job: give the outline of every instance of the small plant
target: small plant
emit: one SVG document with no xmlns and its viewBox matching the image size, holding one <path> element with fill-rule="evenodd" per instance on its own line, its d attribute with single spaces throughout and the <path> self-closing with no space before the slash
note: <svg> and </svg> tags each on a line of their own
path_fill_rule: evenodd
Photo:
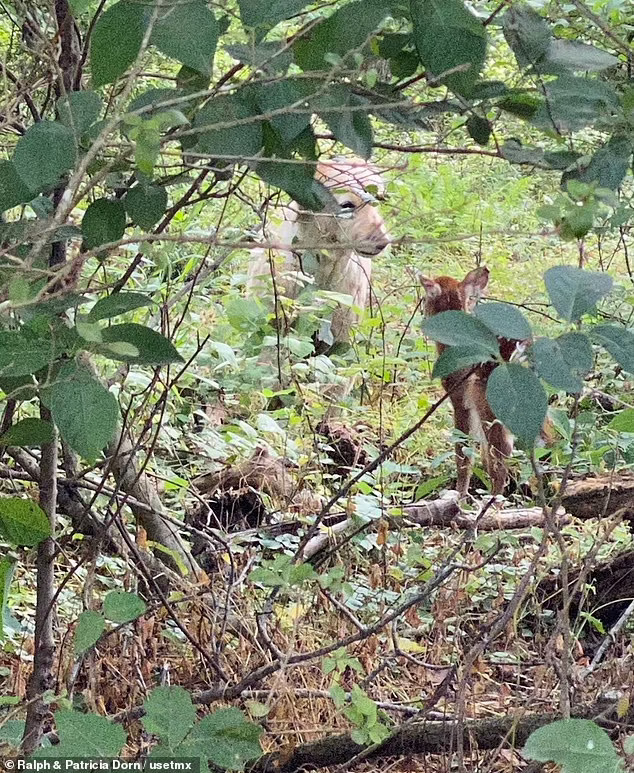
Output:
<svg viewBox="0 0 634 773">
<path fill-rule="evenodd" d="M 583 719 L 559 720 L 536 730 L 529 736 L 523 751 L 524 756 L 529 759 L 541 762 L 554 762 L 560 766 L 561 773 L 618 773 L 625 770 L 623 763 L 619 758 L 612 742 L 606 732 L 592 721 Z M 626 753 L 631 754 L 634 750 L 631 736 L 626 743 Z"/>
<path fill-rule="evenodd" d="M 337 708 L 342 709 L 345 717 L 356 726 L 351 733 L 352 740 L 359 745 L 378 744 L 385 740 L 390 734 L 389 728 L 379 720 L 379 711 L 377 706 L 359 686 L 355 685 L 348 696 L 339 685 L 335 685 L 329 690 Z"/>
<path fill-rule="evenodd" d="M 199 757 L 202 771 L 209 770 L 208 764 L 220 770 L 242 770 L 247 762 L 257 759 L 261 755 L 260 738 L 261 728 L 247 720 L 244 714 L 236 708 L 220 709 L 198 720 L 196 709 L 188 693 L 182 687 L 157 687 L 149 696 L 143 705 L 145 713 L 142 720 L 146 732 L 159 739 L 148 754 L 150 758 Z M 120 757 L 127 741 L 123 727 L 95 714 L 86 714 L 70 709 L 63 709 L 54 714 L 60 744 L 37 750 L 33 756 L 37 758 L 96 757 Z"/>
</svg>

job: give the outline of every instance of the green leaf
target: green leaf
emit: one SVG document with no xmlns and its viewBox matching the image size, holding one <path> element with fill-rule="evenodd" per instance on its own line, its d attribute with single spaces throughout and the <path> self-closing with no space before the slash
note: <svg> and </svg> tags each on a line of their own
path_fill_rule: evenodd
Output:
<svg viewBox="0 0 634 773">
<path fill-rule="evenodd" d="M 532 118 L 539 108 L 544 103 L 541 99 L 533 94 L 525 93 L 511 95 L 497 102 L 496 106 L 507 112 L 525 119 Z"/>
<path fill-rule="evenodd" d="M 597 302 L 611 291 L 613 282 L 609 275 L 602 273 L 586 271 L 577 267 L 564 265 L 551 268 L 545 272 L 544 279 L 551 302 L 560 317 L 564 320 L 570 322 L 576 322 L 585 314 L 594 312 Z"/>
<path fill-rule="evenodd" d="M 548 64 L 560 66 L 571 71 L 596 72 L 618 65 L 618 59 L 611 54 L 588 44 L 577 41 L 561 39 L 552 39 L 546 57 Z"/>
<path fill-rule="evenodd" d="M 334 206 L 335 202 L 332 195 L 324 185 L 314 179 L 315 169 L 314 165 L 285 162 L 277 159 L 273 161 L 261 161 L 254 167 L 254 171 L 263 181 L 283 190 L 290 195 L 292 199 L 305 208 L 312 211 L 321 211 L 328 206 Z"/>
<path fill-rule="evenodd" d="M 137 168 L 141 173 L 149 178 L 153 175 L 154 167 L 158 159 L 160 152 L 161 131 L 153 119 L 143 121 L 139 127 L 135 129 L 130 133 L 135 142 L 135 162 Z"/>
<path fill-rule="evenodd" d="M 143 704 L 146 714 L 141 720 L 146 731 L 151 734 L 159 736 L 166 745 L 170 751 L 174 752 L 190 731 L 197 718 L 197 713 L 190 696 L 186 690 L 178 686 L 165 686 L 155 688 Z"/>
<path fill-rule="evenodd" d="M 485 324 L 473 316 L 464 312 L 451 310 L 439 313 L 425 320 L 422 326 L 423 333 L 431 339 L 450 346 L 478 346 L 494 355 L 499 355 L 499 347 L 497 337 Z"/>
<path fill-rule="evenodd" d="M 185 741 L 178 749 L 186 757 L 190 751 L 198 750 L 214 764 L 225 770 L 241 770 L 246 762 L 259 758 L 262 752 L 259 739 L 262 731 L 260 727 L 248 721 L 243 713 L 234 707 L 218 710 L 202 719 L 191 731 Z"/>
<path fill-rule="evenodd" d="M 41 420 L 36 418 L 26 418 L 19 421 L 7 430 L 0 438 L 0 446 L 38 447 L 54 441 L 54 430 L 53 426 L 50 422 Z"/>
<path fill-rule="evenodd" d="M 634 433 L 634 409 L 624 409 L 608 423 L 607 428 L 618 432 L 629 433 Z"/>
<path fill-rule="evenodd" d="M 477 115 L 473 114 L 468 118 L 466 125 L 467 130 L 471 138 L 478 144 L 483 146 L 487 145 L 490 138 L 492 129 L 490 123 L 487 119 Z"/>
<path fill-rule="evenodd" d="M 544 155 L 544 151 L 540 148 L 536 148 L 524 146 L 519 140 L 512 138 L 503 143 L 501 150 L 501 155 L 511 163 L 535 165 L 535 166 L 545 166 Z"/>
<path fill-rule="evenodd" d="M 18 400 L 31 400 L 37 395 L 37 391 L 35 387 L 35 382 L 33 376 L 27 376 L 23 377 L 12 378 L 8 377 L 0 377 L 0 388 L 6 395 L 10 394 Z"/>
<path fill-rule="evenodd" d="M 574 132 L 603 119 L 619 109 L 618 98 L 613 88 L 605 82 L 592 79 L 566 75 L 544 84 L 546 100 L 531 119 L 532 124 L 543 130 L 555 130 L 559 132 Z"/>
<path fill-rule="evenodd" d="M 503 17 L 503 34 L 509 46 L 513 52 L 520 68 L 537 64 L 546 57 L 550 48 L 552 35 L 549 24 L 534 10 L 524 3 L 520 3 L 506 11 Z"/>
<path fill-rule="evenodd" d="M 592 228 L 594 224 L 595 207 L 589 202 L 581 206 L 575 206 L 569 209 L 561 220 L 559 228 L 559 233 L 562 240 L 573 240 L 581 238 L 587 234 Z"/>
<path fill-rule="evenodd" d="M 102 329 L 97 323 L 88 321 L 88 318 L 82 315 L 81 317 L 77 316 L 76 321 L 75 328 L 79 336 L 86 341 L 94 343 L 103 343 Z"/>
<path fill-rule="evenodd" d="M 552 761 L 561 766 L 561 773 L 616 773 L 621 766 L 611 739 L 604 730 L 592 721 L 583 719 L 558 720 L 536 730 L 529 736 L 523 750 L 523 755 L 529 759 L 543 762 Z"/>
<path fill-rule="evenodd" d="M 309 4 L 309 0 L 271 0 L 267 3 L 260 0 L 238 0 L 240 15 L 243 25 L 248 28 L 264 28 L 256 39 L 262 36 L 262 32 L 270 30 L 278 23 L 300 12 L 305 6 Z"/>
<path fill-rule="evenodd" d="M 590 330 L 591 339 L 608 351 L 621 367 L 628 372 L 634 373 L 634 334 L 625 328 L 611 325 L 597 325 Z"/>
<path fill-rule="evenodd" d="M 126 742 L 126 734 L 120 724 L 116 724 L 96 714 L 86 714 L 73 710 L 61 710 L 54 713 L 54 717 L 60 740 L 58 745 L 38 750 L 32 755 L 36 758 L 66 758 L 71 757 L 118 758 Z"/>
<path fill-rule="evenodd" d="M 76 158 L 76 147 L 73 133 L 63 124 L 53 121 L 40 121 L 29 128 L 16 145 L 13 160 L 15 169 L 25 185 L 35 191 L 51 187 L 58 183 L 62 176 L 74 166 Z"/>
<path fill-rule="evenodd" d="M 421 61 L 429 75 L 438 79 L 456 93 L 467 95 L 474 86 L 485 61 L 487 42 L 486 28 L 460 0 L 410 0 L 415 45 Z M 446 74 L 456 68 L 464 68 L 463 70 Z"/>
<path fill-rule="evenodd" d="M 209 88 L 210 81 L 210 77 L 184 64 L 179 70 L 176 77 L 177 86 L 185 93 L 190 93 L 204 91 Z M 197 96 L 196 100 L 200 99 Z"/>
<path fill-rule="evenodd" d="M 304 105 L 305 113 L 291 112 L 271 117 L 269 122 L 282 144 L 288 146 L 311 124 L 311 116 L 306 104 L 305 97 L 308 90 L 305 86 L 289 80 L 282 80 L 277 82 L 261 84 L 254 84 L 250 92 L 262 113 L 267 113 L 295 105 L 299 103 Z"/>
<path fill-rule="evenodd" d="M 619 134 L 611 137 L 606 144 L 595 152 L 587 166 L 578 172 L 573 172 L 571 176 L 585 183 L 597 183 L 599 187 L 615 190 L 621 185 L 629 168 L 632 155 L 632 144 L 629 137 Z"/>
<path fill-rule="evenodd" d="M 0 532 L 11 544 L 18 545 L 34 546 L 52 535 L 48 518 L 40 506 L 32 500 L 15 497 L 0 497 Z"/>
<path fill-rule="evenodd" d="M 43 340 L 31 339 L 21 332 L 15 331 L 1 331 L 0 336 L 0 374 L 7 377 L 14 378 L 33 374 L 49 364 L 54 357 L 52 341 L 44 339 Z"/>
<path fill-rule="evenodd" d="M 236 122 L 251 118 L 253 114 L 248 104 L 235 95 L 224 95 L 214 97 L 203 106 L 194 119 L 193 127 L 199 131 L 196 151 L 216 156 L 227 156 L 246 157 L 255 155 L 260 151 L 263 141 L 261 120 L 255 120 L 228 126 L 224 128 L 211 128 L 215 125 Z"/>
<path fill-rule="evenodd" d="M 225 305 L 225 311 L 229 324 L 235 329 L 242 332 L 251 332 L 261 326 L 268 316 L 268 312 L 264 306 L 253 299 L 241 298 L 239 297 L 228 300 Z"/>
<path fill-rule="evenodd" d="M 8 599 L 10 587 L 14 574 L 16 562 L 13 558 L 5 556 L 0 561 L 0 641 L 4 639 L 5 635 L 5 628 L 11 627 L 12 617 L 8 604 Z"/>
<path fill-rule="evenodd" d="M 547 395 L 539 380 L 530 369 L 514 363 L 504 363 L 495 368 L 488 380 L 486 396 L 490 406 L 496 416 L 516 437 L 521 444 L 528 447 L 532 446 L 542 430 L 547 411 L 548 403 Z"/>
<path fill-rule="evenodd" d="M 81 655 L 95 645 L 105 630 L 105 621 L 102 615 L 95 611 L 87 610 L 80 614 L 75 632 L 74 641 L 74 649 L 75 655 Z"/>
<path fill-rule="evenodd" d="M 105 345 L 105 349 L 107 352 L 107 356 L 125 357 L 138 357 L 139 351 L 134 345 L 123 342 L 111 342 Z M 103 342 L 103 335 L 101 339 Z"/>
<path fill-rule="evenodd" d="M 325 94 L 310 102 L 313 108 L 327 125 L 340 143 L 349 148 L 356 154 L 365 159 L 370 157 L 373 147 L 373 136 L 372 127 L 367 111 L 372 107 L 369 102 L 351 93 L 348 87 L 337 85 L 331 85 Z M 331 111 L 327 108 L 338 108 Z"/>
<path fill-rule="evenodd" d="M 293 60 L 293 53 L 291 49 L 287 49 L 284 41 L 261 42 L 257 45 L 233 44 L 225 46 L 225 51 L 233 58 L 240 62 L 248 65 L 254 69 L 260 69 L 267 73 L 286 73 Z M 266 7 L 262 3 L 260 7 Z"/>
<path fill-rule="evenodd" d="M 537 338 L 533 344 L 532 353 L 538 375 L 557 389 L 562 389 L 570 393 L 580 393 L 583 387 L 583 380 L 579 377 L 584 375 L 591 369 L 593 361 L 592 349 L 588 338 L 582 333 L 568 333 L 554 340 L 546 338 Z"/>
<path fill-rule="evenodd" d="M 88 318 L 93 321 L 112 318 L 124 313 L 140 308 L 152 305 L 153 303 L 152 299 L 143 294 L 134 292 L 121 292 L 114 293 L 98 300 L 88 314 Z"/>
<path fill-rule="evenodd" d="M 150 230 L 163 216 L 167 207 L 168 199 L 167 192 L 164 187 L 138 184 L 127 192 L 124 201 L 125 209 L 133 222 L 146 231 Z"/>
<path fill-rule="evenodd" d="M 74 16 L 78 16 L 90 7 L 92 0 L 69 0 L 69 5 L 72 11 Z"/>
<path fill-rule="evenodd" d="M 53 419 L 63 438 L 77 453 L 88 459 L 95 459 L 113 437 L 116 430 L 119 413 L 116 399 L 100 382 L 95 379 L 86 367 L 70 362 L 61 368 L 55 382 L 45 391 Z"/>
<path fill-rule="evenodd" d="M 104 244 L 118 241 L 123 237 L 126 225 L 125 207 L 121 201 L 102 198 L 95 201 L 89 205 L 83 217 L 81 225 L 85 249 L 91 250 Z"/>
<path fill-rule="evenodd" d="M 215 17 L 203 2 L 181 2 L 162 6 L 163 12 L 156 21 L 151 34 L 151 43 L 164 54 L 205 75 L 211 75 L 213 60 L 218 39 L 218 27 Z"/>
<path fill-rule="evenodd" d="M 122 323 L 103 330 L 103 340 L 108 343 L 119 342 L 130 344 L 136 348 L 138 355 L 132 356 L 120 355 L 119 359 L 128 362 L 144 365 L 156 366 L 173 363 L 183 362 L 183 359 L 169 340 L 159 333 L 146 326 L 134 323 Z"/>
<path fill-rule="evenodd" d="M 93 30 L 90 49 L 90 60 L 92 79 L 94 86 L 101 86 L 113 82 L 125 72 L 138 56 L 146 28 L 145 7 L 143 3 L 121 0 L 108 8 L 98 19 Z"/>
<path fill-rule="evenodd" d="M 289 580 L 289 586 L 299 586 L 303 585 L 305 581 L 317 579 L 318 575 L 309 563 L 304 563 L 302 564 L 295 564 L 290 567 Z"/>
<path fill-rule="evenodd" d="M 25 720 L 10 720 L 5 720 L 0 730 L 0 742 L 4 742 L 17 749 L 20 745 L 23 737 L 25 726 Z"/>
<path fill-rule="evenodd" d="M 26 203 L 30 201 L 35 197 L 35 193 L 29 189 L 18 174 L 13 162 L 8 160 L 0 160 L 0 212 L 4 211 L 20 204 Z"/>
<path fill-rule="evenodd" d="M 531 326 L 518 308 L 509 304 L 500 302 L 478 303 L 474 311 L 476 317 L 498 336 L 521 341 L 528 339 L 532 336 Z"/>
<path fill-rule="evenodd" d="M 446 378 L 450 374 L 477 364 L 492 360 L 492 354 L 485 348 L 472 345 L 462 345 L 460 346 L 451 346 L 443 351 L 437 359 L 434 365 L 432 373 L 432 377 L 441 379 Z"/>
<path fill-rule="evenodd" d="M 126 116 L 145 108 L 149 108 L 142 114 L 143 119 L 151 118 L 155 113 L 167 109 L 161 104 L 183 97 L 184 95 L 182 89 L 166 88 L 151 88 L 137 96 L 128 104 Z"/>
<path fill-rule="evenodd" d="M 116 623 L 124 623 L 132 621 L 144 614 L 147 609 L 146 603 L 135 593 L 112 590 L 105 596 L 103 604 L 103 612 L 106 619 Z"/>
<path fill-rule="evenodd" d="M 75 91 L 59 99 L 57 103 L 58 114 L 60 122 L 70 129 L 77 140 L 85 132 L 98 120 L 102 107 L 101 97 L 93 91 Z"/>
<path fill-rule="evenodd" d="M 378 30 L 382 23 L 390 14 L 390 10 L 384 0 L 363 0 L 347 4 L 335 11 L 331 16 L 317 24 L 308 35 L 303 36 L 296 41 L 293 47 L 296 63 L 305 71 L 331 69 L 324 57 L 329 54 L 341 57 L 344 61 L 348 60 L 348 54 L 362 47 L 374 31 Z"/>
</svg>

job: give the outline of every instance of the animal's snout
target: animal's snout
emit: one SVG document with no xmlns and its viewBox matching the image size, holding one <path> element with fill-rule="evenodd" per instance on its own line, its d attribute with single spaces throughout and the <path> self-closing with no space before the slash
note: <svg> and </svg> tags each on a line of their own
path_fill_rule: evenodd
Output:
<svg viewBox="0 0 634 773">
<path fill-rule="evenodd" d="M 372 257 L 378 255 L 386 249 L 391 242 L 391 238 L 387 232 L 381 230 L 374 235 L 371 239 L 361 245 L 358 250 L 362 254 Z"/>
</svg>

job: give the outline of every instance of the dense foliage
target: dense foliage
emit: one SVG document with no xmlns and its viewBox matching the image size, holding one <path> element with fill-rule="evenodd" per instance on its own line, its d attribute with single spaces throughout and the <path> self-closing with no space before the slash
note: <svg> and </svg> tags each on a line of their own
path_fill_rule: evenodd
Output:
<svg viewBox="0 0 634 773">
<path fill-rule="evenodd" d="M 628 403 L 634 354 L 629 246 L 634 138 L 631 31 L 634 15 L 626 0 L 508 2 L 435 0 L 157 2 L 68 0 L 3 3 L 0 192 L 0 386 L 2 390 L 0 531 L 5 554 L 0 562 L 1 626 L 9 672 L 27 637 L 34 642 L 28 688 L 12 683 L 0 738 L 40 756 L 144 754 L 200 757 L 220 769 L 238 769 L 257 758 L 280 678 L 322 662 L 317 687 L 293 685 L 296 695 L 323 702 L 352 733 L 320 766 L 403 743 L 409 728 L 398 716 L 425 718 L 454 682 L 457 764 L 465 770 L 468 679 L 504 649 L 498 637 L 517 625 L 509 651 L 522 664 L 531 646 L 547 660 L 564 724 L 518 731 L 528 758 L 559 763 L 566 772 L 619 769 L 615 749 L 586 706 L 571 706 L 575 646 L 583 631 L 606 634 L 600 610 L 577 601 L 596 563 L 630 547 L 630 536 L 619 520 L 570 525 L 556 520 L 570 477 L 591 471 L 617 475 L 634 459 L 634 410 Z M 378 258 L 371 303 L 349 347 L 316 356 L 313 341 L 342 295 L 310 291 L 281 306 L 300 321 L 285 338 L 266 304 L 244 297 L 245 260 L 280 201 L 291 199 L 310 212 L 335 212 L 333 192 L 314 178 L 317 159 L 337 152 L 377 159 L 390 183 L 384 211 L 394 237 L 389 258 Z M 462 513 L 476 512 L 463 538 L 432 523 L 408 531 L 406 505 L 436 495 L 452 483 L 450 416 L 430 378 L 497 360 L 486 394 L 496 415 L 517 437 L 515 505 L 541 508 L 521 540 L 505 529 L 495 540 L 484 531 L 490 504 L 471 499 Z M 133 629 L 152 658 L 194 664 L 183 680 L 198 704 L 240 701 L 198 719 L 190 696 L 141 665 L 143 688 L 101 698 L 94 674 L 102 653 L 115 651 Z M 458 276 L 476 254 L 493 268 L 494 297 L 471 313 L 444 312 L 419 325 L 421 294 L 414 269 Z M 557 605 L 538 626 L 538 603 L 525 609 L 528 590 L 554 565 L 561 580 Z M 361 374 L 360 389 L 337 405 L 342 422 L 334 428 L 327 388 Z M 497 336 L 534 340 L 524 359 L 502 363 Z M 548 413 L 557 434 L 552 449 L 534 448 Z M 274 764 L 298 766 L 307 761 L 289 743 Z M 219 475 L 207 500 L 193 480 L 200 473 Z M 128 733 L 102 716 L 131 709 Z M 433 671 L 423 701 L 404 691 Z M 497 749 L 509 728 L 491 740 L 476 736 L 482 749 Z M 434 340 L 448 345 L 431 370 Z M 222 475 L 236 469 L 238 484 L 222 486 Z M 262 353 L 276 348 L 275 366 L 263 365 Z M 623 628 L 631 611 L 605 623 Z M 398 687 L 382 690 L 385 671 Z M 490 483 L 478 469 L 480 492 Z M 630 711 L 620 698 L 618 719 Z"/>
</svg>

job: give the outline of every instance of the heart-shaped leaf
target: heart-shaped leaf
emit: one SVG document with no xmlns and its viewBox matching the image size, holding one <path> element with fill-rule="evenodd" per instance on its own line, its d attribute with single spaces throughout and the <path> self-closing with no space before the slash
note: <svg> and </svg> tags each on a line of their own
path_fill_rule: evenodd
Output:
<svg viewBox="0 0 634 773">
<path fill-rule="evenodd" d="M 134 323 L 125 323 L 117 325 L 113 325 L 103 330 L 103 342 L 115 343 L 122 342 L 134 346 L 138 354 L 134 355 L 121 354 L 118 358 L 124 361 L 145 365 L 156 366 L 184 361 L 183 359 L 169 340 L 159 333 L 145 326 Z"/>
<path fill-rule="evenodd" d="M 13 158 L 14 167 L 24 184 L 30 189 L 36 191 L 49 188 L 57 184 L 64 174 L 74 167 L 76 156 L 76 148 L 74 135 L 70 129 L 58 122 L 42 120 L 30 127 L 17 143 Z"/>
<path fill-rule="evenodd" d="M 182 3 L 164 4 L 152 30 L 151 43 L 167 56 L 171 57 L 197 71 L 206 75 L 211 75 L 213 59 L 218 38 L 218 27 L 216 19 L 204 2 L 195 1 Z"/>
<path fill-rule="evenodd" d="M 485 348 L 469 345 L 464 346 L 453 346 L 446 349 L 440 354 L 434 366 L 432 373 L 433 377 L 442 379 L 455 372 L 484 362 L 492 360 L 492 354 Z"/>
<path fill-rule="evenodd" d="M 145 186 L 139 184 L 127 191 L 124 201 L 125 208 L 132 221 L 148 232 L 163 216 L 167 207 L 168 197 L 165 188 L 158 186 Z"/>
<path fill-rule="evenodd" d="M 487 385 L 486 396 L 490 406 L 496 416 L 516 437 L 519 443 L 527 447 L 531 447 L 541 432 L 548 408 L 548 400 L 542 384 L 531 370 L 515 363 L 506 363 L 498 366 L 490 376 Z"/>
<path fill-rule="evenodd" d="M 415 46 L 421 61 L 430 76 L 445 84 L 458 94 L 468 94 L 477 80 L 485 60 L 487 44 L 486 29 L 481 22 L 465 5 L 461 0 L 411 0 L 410 5 L 413 27 L 413 35 Z"/>
<path fill-rule="evenodd" d="M 532 334 L 531 326 L 518 308 L 507 303 L 493 302 L 479 303 L 473 311 L 476 317 L 498 336 L 522 341 L 531 338 Z"/>
<path fill-rule="evenodd" d="M 36 418 L 26 418 L 19 421 L 7 430 L 0 438 L 0 446 L 37 447 L 54 441 L 54 427 L 50 422 L 41 420 Z"/>
<path fill-rule="evenodd" d="M 105 621 L 102 615 L 93 610 L 86 610 L 79 617 L 77 626 L 75 630 L 74 643 L 74 650 L 76 655 L 80 655 L 94 646 L 101 636 L 105 629 Z"/>
<path fill-rule="evenodd" d="M 46 514 L 38 504 L 32 500 L 15 497 L 0 497 L 0 533 L 11 543 L 18 546 L 24 545 L 33 546 L 52 535 L 49 520 Z"/>
<path fill-rule="evenodd" d="M 112 438 L 116 429 L 119 413 L 116 399 L 100 382 L 95 379 L 87 368 L 73 362 L 65 365 L 60 369 L 57 379 L 46 391 L 45 398 L 49 405 L 53 419 L 65 441 L 79 454 L 88 459 L 94 459 L 105 448 Z"/>
<path fill-rule="evenodd" d="M 425 320 L 422 325 L 423 333 L 430 338 L 443 344 L 451 346 L 477 346 L 494 355 L 499 355 L 499 347 L 496 334 L 477 318 L 464 312 L 451 310 L 439 313 Z"/>
<path fill-rule="evenodd" d="M 118 241 L 123 237 L 126 225 L 126 218 L 124 205 L 121 201 L 102 198 L 91 203 L 84 214 L 81 225 L 85 249 L 91 250 L 104 244 Z"/>
<path fill-rule="evenodd" d="M 139 53 L 146 27 L 147 20 L 145 15 L 146 7 L 143 3 L 131 2 L 127 0 L 120 0 L 100 15 L 94 27 L 90 47 L 90 60 L 92 79 L 94 86 L 101 86 L 112 82 L 125 73 L 129 66 L 134 63 Z"/>
<path fill-rule="evenodd" d="M 561 265 L 547 270 L 544 275 L 545 284 L 551 301 L 561 319 L 570 322 L 577 322 L 584 314 L 593 312 L 598 301 L 610 292 L 613 282 L 609 275 L 602 273 L 586 271 L 577 267 Z"/>
<path fill-rule="evenodd" d="M 146 612 L 147 605 L 140 597 L 133 593 L 121 591 L 111 591 L 105 596 L 103 607 L 104 616 L 109 620 L 116 623 L 122 623 L 129 622 L 136 619 Z"/>
</svg>

